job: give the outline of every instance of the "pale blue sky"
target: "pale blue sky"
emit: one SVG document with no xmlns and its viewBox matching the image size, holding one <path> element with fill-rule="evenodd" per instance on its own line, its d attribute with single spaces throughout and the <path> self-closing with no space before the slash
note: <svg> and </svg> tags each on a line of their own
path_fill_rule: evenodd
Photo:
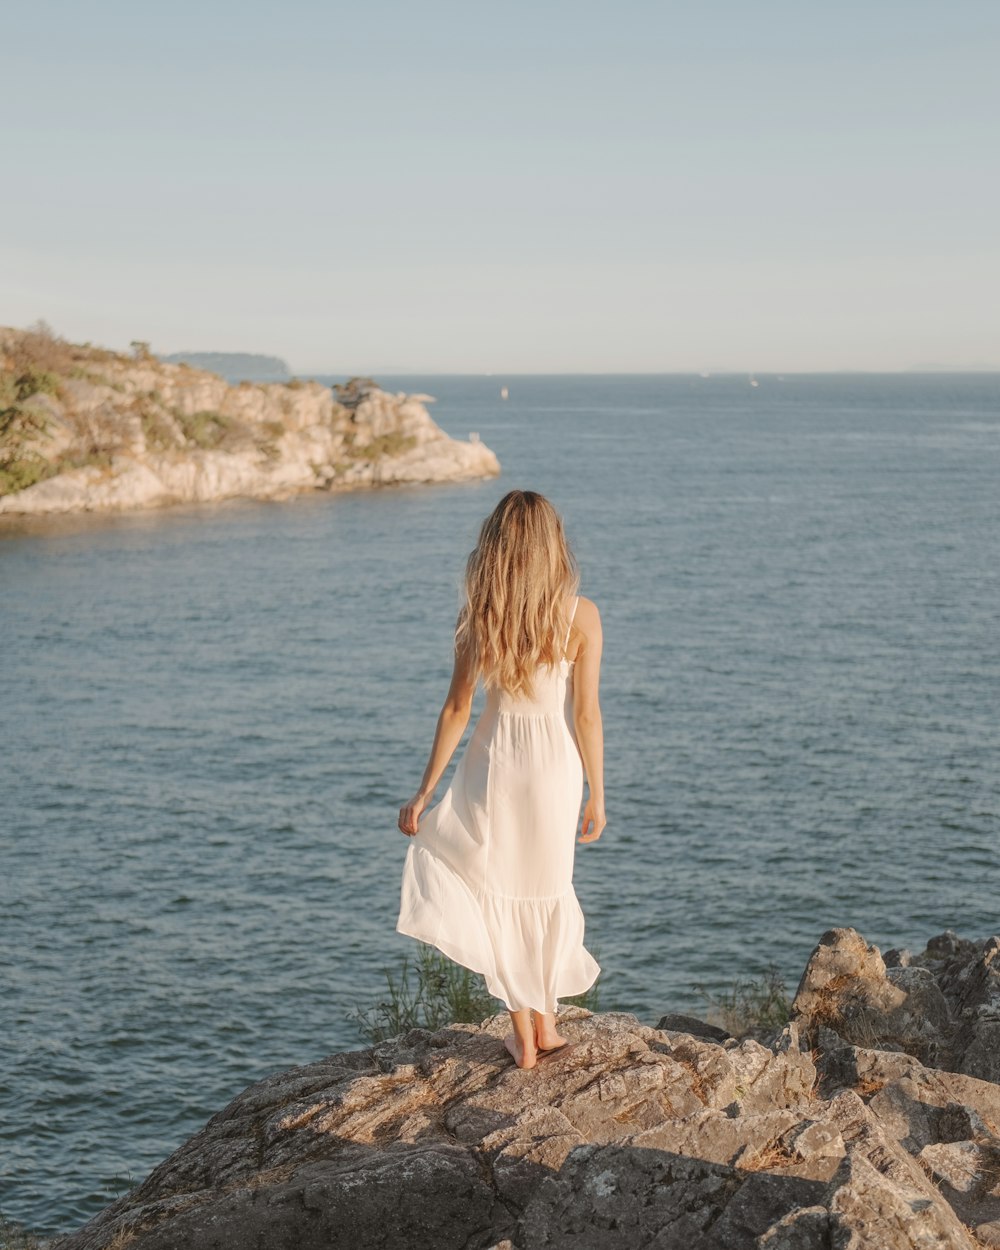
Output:
<svg viewBox="0 0 1000 1250">
<path fill-rule="evenodd" d="M 32 0 L 4 13 L 4 131 L 0 135 L 0 324 L 23 325 L 44 317 L 64 336 L 117 347 L 145 338 L 157 350 L 245 350 L 281 354 L 297 372 L 386 370 L 463 372 L 894 369 L 924 362 L 1000 364 L 1000 5 L 994 0 L 868 0 L 862 2 L 548 3 L 255 3 Z"/>
</svg>

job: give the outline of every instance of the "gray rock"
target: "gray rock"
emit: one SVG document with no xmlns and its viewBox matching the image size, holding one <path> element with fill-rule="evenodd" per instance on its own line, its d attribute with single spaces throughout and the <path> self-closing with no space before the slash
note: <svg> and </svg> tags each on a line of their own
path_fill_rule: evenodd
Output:
<svg viewBox="0 0 1000 1250">
<path fill-rule="evenodd" d="M 951 930 L 946 930 L 941 934 L 929 940 L 925 949 L 924 958 L 928 960 L 939 960 L 952 958 L 963 953 L 972 955 L 975 951 L 975 943 L 962 939 Z"/>
<path fill-rule="evenodd" d="M 950 1046 L 951 1020 L 947 1002 L 930 969 L 916 966 L 899 966 L 887 969 L 877 947 L 869 946 L 854 929 L 838 929 L 827 932 L 812 953 L 792 1004 L 793 1019 L 816 1041 L 820 1027 L 828 1027 L 845 1041 L 860 1047 L 901 1050 L 925 1062 L 938 1063 L 944 1062 Z"/>
<path fill-rule="evenodd" d="M 1000 937 L 993 937 L 970 952 L 965 943 L 938 973 L 956 1023 L 953 1046 L 957 1069 L 969 1075 L 1000 1083 Z"/>
<path fill-rule="evenodd" d="M 966 1228 L 943 1199 L 935 1196 L 931 1182 L 883 1170 L 859 1152 L 847 1158 L 827 1200 L 834 1232 L 833 1244 L 846 1250 L 892 1250 L 933 1246 L 948 1250 L 977 1250 Z"/>
<path fill-rule="evenodd" d="M 807 1207 L 825 1188 L 814 1182 L 740 1170 L 659 1150 L 590 1145 L 574 1149 L 558 1175 L 544 1181 L 524 1214 L 515 1241 L 534 1250 L 570 1250 L 635 1250 L 642 1247 L 686 1247 L 690 1250 L 749 1250 L 794 1208 Z"/>
<path fill-rule="evenodd" d="M 549 1247 L 708 1250 L 956 1250 L 1000 1243 L 1000 1084 L 967 1073 L 929 1066 L 914 1054 L 846 1041 L 874 1011 L 922 1054 L 928 1049 L 917 1011 L 927 1009 L 926 1028 L 945 1038 L 955 1033 L 953 1009 L 971 1044 L 983 1038 L 974 1007 L 993 1002 L 998 944 L 941 943 L 945 955 L 886 968 L 877 951 L 850 929 L 824 934 L 798 989 L 796 1018 L 771 1044 L 696 1036 L 690 1029 L 650 1028 L 628 1014 L 566 1009 L 559 1025 L 574 1047 L 526 1072 L 515 1067 L 503 1044 L 509 1018 L 409 1032 L 386 1042 L 276 1074 L 246 1089 L 134 1189 L 51 1250 L 212 1250 L 333 1248 L 539 1250 Z M 967 1053 L 951 1050 L 956 1066 Z"/>
<path fill-rule="evenodd" d="M 721 1042 L 728 1039 L 732 1036 L 726 1030 L 691 1016 L 677 1013 L 672 1013 L 662 1016 L 656 1027 L 660 1030 L 670 1032 L 680 1032 L 714 1041 Z"/>
</svg>

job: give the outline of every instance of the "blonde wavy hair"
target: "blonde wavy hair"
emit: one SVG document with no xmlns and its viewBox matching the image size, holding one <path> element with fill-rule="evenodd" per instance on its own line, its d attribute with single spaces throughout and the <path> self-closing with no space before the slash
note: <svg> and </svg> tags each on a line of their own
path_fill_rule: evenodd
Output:
<svg viewBox="0 0 1000 1250">
<path fill-rule="evenodd" d="M 545 497 L 533 491 L 514 490 L 505 495 L 482 525 L 477 544 L 467 559 L 463 603 L 456 628 L 456 647 L 471 646 L 476 671 L 488 689 L 499 687 L 512 694 L 533 697 L 533 676 L 540 665 L 554 666 L 562 657 L 562 646 L 568 630 L 570 604 L 579 587 L 579 570 L 566 538 L 560 516 Z"/>
</svg>

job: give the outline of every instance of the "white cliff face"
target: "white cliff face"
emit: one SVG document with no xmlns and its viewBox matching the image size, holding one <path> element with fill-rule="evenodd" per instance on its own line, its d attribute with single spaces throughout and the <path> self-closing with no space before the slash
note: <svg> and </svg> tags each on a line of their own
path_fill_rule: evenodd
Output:
<svg viewBox="0 0 1000 1250">
<path fill-rule="evenodd" d="M 16 404 L 43 429 L 22 440 L 19 463 L 43 464 L 41 481 L 0 494 L 0 514 L 34 514 L 141 508 L 234 497 L 277 498 L 308 490 L 476 479 L 499 474 L 497 457 L 474 436 L 467 442 L 450 438 L 433 422 L 426 408 L 431 396 L 386 393 L 374 386 L 361 386 L 341 403 L 321 383 L 228 384 L 218 376 L 185 366 L 102 353 L 95 359 L 80 347 L 81 363 L 60 373 L 55 393 L 34 392 Z M 3 354 L 17 330 L 0 332 L 0 367 L 11 380 L 16 374 Z"/>
</svg>

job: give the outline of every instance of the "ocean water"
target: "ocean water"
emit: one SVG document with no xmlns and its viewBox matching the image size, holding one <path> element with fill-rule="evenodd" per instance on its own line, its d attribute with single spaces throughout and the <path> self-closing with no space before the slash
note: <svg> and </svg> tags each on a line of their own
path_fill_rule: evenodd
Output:
<svg viewBox="0 0 1000 1250">
<path fill-rule="evenodd" d="M 563 513 L 589 595 L 602 609 L 608 827 L 599 843 L 576 847 L 576 886 L 587 921 L 587 943 L 602 965 L 601 1008 L 633 1011 L 647 1023 L 775 966 L 793 987 L 813 944 L 828 926 L 853 925 L 878 944 L 917 946 L 947 927 L 974 938 L 1000 931 L 998 487 L 1000 483 L 1000 376 L 760 376 L 756 388 L 744 377 L 406 378 L 385 385 L 436 394 L 435 418 L 453 435 L 477 431 L 504 465 L 497 481 L 6 524 L 0 530 L 0 618 L 3 640 L 0 913 L 2 1212 L 43 1232 L 70 1231 L 144 1174 L 252 1080 L 363 1042 L 349 1012 L 375 1002 L 411 942 L 394 931 L 405 839 L 395 828 L 396 810 L 420 779 L 447 684 L 461 569 L 483 516 L 514 485 L 546 492 Z"/>
</svg>

